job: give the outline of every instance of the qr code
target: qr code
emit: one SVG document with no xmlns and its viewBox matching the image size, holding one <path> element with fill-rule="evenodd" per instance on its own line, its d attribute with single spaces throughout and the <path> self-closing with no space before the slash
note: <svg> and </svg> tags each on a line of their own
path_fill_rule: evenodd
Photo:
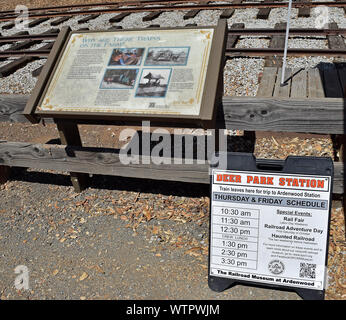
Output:
<svg viewBox="0 0 346 320">
<path fill-rule="evenodd" d="M 316 271 L 315 273 L 316 268 L 316 264 L 302 263 L 300 263 L 300 272 L 299 274 L 301 278 L 306 278 L 315 279 L 316 275 Z"/>
</svg>

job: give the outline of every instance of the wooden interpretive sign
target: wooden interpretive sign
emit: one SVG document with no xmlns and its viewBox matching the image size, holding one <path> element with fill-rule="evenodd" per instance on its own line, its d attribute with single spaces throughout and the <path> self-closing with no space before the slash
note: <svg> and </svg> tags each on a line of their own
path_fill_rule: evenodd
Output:
<svg viewBox="0 0 346 320">
<path fill-rule="evenodd" d="M 121 30 L 113 31 L 72 31 L 68 28 L 61 31 L 38 81 L 37 85 L 24 111 L 25 116 L 34 123 L 46 117 L 62 120 L 85 121 L 100 123 L 116 121 L 131 122 L 139 122 L 146 120 L 169 125 L 174 122 L 182 124 L 206 127 L 214 127 L 216 105 L 222 99 L 222 75 L 227 25 L 226 20 L 220 20 L 216 27 L 161 28 Z"/>
</svg>

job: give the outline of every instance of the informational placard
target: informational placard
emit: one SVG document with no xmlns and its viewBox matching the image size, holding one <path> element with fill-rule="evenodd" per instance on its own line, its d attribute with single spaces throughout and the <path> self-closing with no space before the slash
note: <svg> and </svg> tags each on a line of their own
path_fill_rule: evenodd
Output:
<svg viewBox="0 0 346 320">
<path fill-rule="evenodd" d="M 55 42 L 61 45 L 56 45 L 48 59 L 48 68 L 43 70 L 40 80 L 24 112 L 31 121 L 34 116 L 48 116 L 78 119 L 79 114 L 84 120 L 88 115 L 92 120 L 98 117 L 106 120 L 122 117 L 147 117 L 202 120 L 203 121 L 213 121 L 216 100 L 222 97 L 222 87 L 219 80 L 222 75 L 223 59 L 227 26 L 226 21 L 222 21 L 215 27 L 199 27 L 160 29 L 141 29 L 109 31 L 70 31 Z"/>
<path fill-rule="evenodd" d="M 210 276 L 254 282 L 278 286 L 285 286 L 316 290 L 323 290 L 325 286 L 327 244 L 331 189 L 331 176 L 275 173 L 252 171 L 224 170 L 213 169 L 212 173 L 211 200 L 210 269 Z"/>
</svg>

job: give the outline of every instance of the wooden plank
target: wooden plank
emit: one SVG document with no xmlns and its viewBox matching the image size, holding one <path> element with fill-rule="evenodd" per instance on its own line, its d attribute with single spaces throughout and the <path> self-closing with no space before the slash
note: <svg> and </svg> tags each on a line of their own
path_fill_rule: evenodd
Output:
<svg viewBox="0 0 346 320">
<path fill-rule="evenodd" d="M 290 80 L 291 74 L 291 69 L 287 68 L 286 68 L 284 81 L 288 84 L 284 86 L 281 86 L 281 80 L 282 70 L 280 67 L 278 70 L 276 81 L 274 88 L 274 92 L 273 95 L 274 97 L 285 98 L 289 98 L 290 94 L 291 84 L 291 78 Z"/>
<path fill-rule="evenodd" d="M 328 45 L 329 48 L 332 49 L 346 49 L 346 47 L 344 39 L 341 35 L 327 35 Z M 338 29 L 338 27 L 337 23 L 333 22 L 334 23 L 329 23 L 328 26 L 329 29 Z"/>
<path fill-rule="evenodd" d="M 283 35 L 275 35 L 273 36 L 272 36 L 269 44 L 269 48 L 280 48 L 284 49 L 285 40 L 285 36 Z M 282 57 L 273 56 L 269 56 L 265 58 L 265 67 L 278 67 L 282 66 Z M 273 27 L 276 29 L 285 29 L 286 27 L 286 23 L 278 23 Z"/>
<path fill-rule="evenodd" d="M 189 10 L 183 17 L 184 20 L 191 19 L 195 17 L 201 10 L 199 9 L 195 9 L 197 10 Z"/>
<path fill-rule="evenodd" d="M 4 51 L 13 51 L 27 49 L 34 45 L 35 45 L 41 42 L 41 40 L 28 40 L 26 41 L 22 41 L 16 44 L 13 45 L 8 49 Z"/>
<path fill-rule="evenodd" d="M 2 27 L 3 30 L 7 30 L 11 29 L 15 26 L 15 22 L 10 22 L 10 23 L 3 26 Z"/>
<path fill-rule="evenodd" d="M 14 36 L 24 35 L 28 35 L 30 34 L 26 31 L 23 31 L 19 32 L 13 35 Z M 9 44 L 11 44 L 14 42 L 1 42 L 1 46 Z M 2 60 L 0 57 L 0 61 Z"/>
<path fill-rule="evenodd" d="M 235 11 L 235 9 L 227 9 L 223 11 L 222 12 L 220 16 L 220 19 L 228 19 L 232 17 Z M 235 0 L 231 2 L 234 4 L 238 4 L 242 2 L 242 0 Z"/>
<path fill-rule="evenodd" d="M 272 97 L 273 95 L 274 87 L 276 82 L 277 72 L 278 68 L 274 67 L 264 67 L 263 73 L 256 96 L 263 97 Z"/>
<path fill-rule="evenodd" d="M 302 7 L 298 9 L 298 17 L 310 17 L 310 7 Z M 311 0 L 300 0 L 297 2 L 311 2 Z"/>
<path fill-rule="evenodd" d="M 268 19 L 269 15 L 271 11 L 271 8 L 260 8 L 258 11 L 256 18 L 257 19 Z M 265 0 L 262 2 L 267 3 L 271 2 L 271 0 Z"/>
<path fill-rule="evenodd" d="M 75 146 L 82 147 L 82 143 L 79 132 L 78 125 L 74 123 L 70 123 L 66 121 L 56 121 L 57 127 L 59 132 L 61 143 L 68 146 L 72 145 Z M 89 175 L 73 171 L 74 172 L 70 172 L 71 180 L 73 186 L 76 192 L 80 192 L 87 188 L 88 183 Z"/>
<path fill-rule="evenodd" d="M 130 14 L 130 12 L 123 12 L 125 13 L 121 13 L 117 15 L 112 18 L 109 19 L 109 22 L 112 23 L 116 23 L 121 22 L 124 18 Z"/>
<path fill-rule="evenodd" d="M 159 11 L 157 12 L 151 12 L 147 15 L 142 18 L 143 23 L 144 22 L 151 21 L 159 17 L 159 16 L 163 13 Z"/>
<path fill-rule="evenodd" d="M 1 67 L 0 68 L 0 78 L 4 78 L 13 73 L 19 69 L 23 67 L 37 58 L 33 57 L 24 57 L 26 56 L 19 58 Z"/>
<path fill-rule="evenodd" d="M 0 184 L 3 184 L 8 181 L 8 179 L 10 175 L 10 168 L 11 167 L 7 166 L 0 165 Z"/>
<path fill-rule="evenodd" d="M 87 16 L 77 21 L 79 22 L 76 23 L 81 24 L 86 23 L 90 21 L 91 20 L 97 19 L 96 18 L 100 15 L 98 14 L 93 14 L 89 16 Z"/>
<path fill-rule="evenodd" d="M 325 96 L 323 85 L 323 83 L 319 69 L 315 68 L 313 69 L 308 69 L 308 94 L 308 98 L 324 98 Z"/>
<path fill-rule="evenodd" d="M 344 99 L 340 98 L 308 99 L 296 99 L 292 98 L 286 99 L 279 98 L 243 97 L 231 97 L 227 96 L 223 97 L 222 116 L 219 116 L 217 127 L 229 129 L 251 131 L 266 131 L 299 132 L 329 134 L 342 134 L 346 133 L 346 128 L 344 120 Z"/>
<path fill-rule="evenodd" d="M 74 16 L 64 16 L 62 17 L 61 17 L 52 21 L 51 20 L 51 25 L 54 26 L 56 26 L 72 18 Z"/>
<path fill-rule="evenodd" d="M 217 124 L 217 128 L 231 129 L 253 131 L 272 131 L 295 132 L 305 132 L 327 134 L 342 134 L 346 133 L 344 122 L 344 99 L 340 98 L 323 98 L 295 99 L 291 98 L 287 99 L 282 99 L 270 97 L 233 97 L 225 96 L 222 100 L 222 104 L 219 109 L 221 110 Z M 15 121 L 21 114 L 27 102 L 28 96 L 8 95 L 0 95 L 0 121 Z M 113 125 L 124 125 L 121 121 Z"/>
<path fill-rule="evenodd" d="M 28 23 L 28 27 L 31 28 L 36 26 L 50 19 L 51 18 L 47 17 L 45 18 L 39 18 L 32 21 Z"/>
<path fill-rule="evenodd" d="M 226 44 L 226 49 L 235 47 L 237 42 L 240 37 L 239 35 L 228 35 L 227 41 Z M 243 29 L 245 26 L 245 24 L 243 23 L 235 23 L 231 25 L 230 29 Z"/>
<path fill-rule="evenodd" d="M 66 147 L 58 145 L 24 143 L 20 142 L 0 142 L 0 161 L 2 165 L 20 167 L 27 167 L 39 169 L 46 169 L 60 171 L 73 171 L 81 173 L 97 174 L 158 180 L 179 181 L 184 182 L 210 184 L 208 163 L 202 164 L 185 164 L 183 160 L 181 164 L 175 164 L 172 158 L 170 164 L 166 164 L 156 165 L 152 163 L 143 165 L 142 156 L 139 156 L 139 164 L 124 164 L 120 161 L 119 154 L 119 150 L 113 149 L 89 148 L 76 147 L 72 146 Z M 334 179 L 333 192 L 342 194 L 344 190 L 343 183 L 344 165 L 340 162 L 334 162 Z"/>
<path fill-rule="evenodd" d="M 38 77 L 40 74 L 44 66 L 43 64 L 42 66 L 41 66 L 38 68 L 32 71 L 32 76 L 34 77 Z"/>
<path fill-rule="evenodd" d="M 307 71 L 302 69 L 293 69 L 292 74 L 291 92 L 290 97 L 293 98 L 307 98 Z"/>
<path fill-rule="evenodd" d="M 337 71 L 335 65 L 329 65 L 329 64 L 324 66 L 323 71 L 323 82 L 325 94 L 326 97 L 335 98 L 343 97 L 343 90 L 342 90 Z"/>
</svg>

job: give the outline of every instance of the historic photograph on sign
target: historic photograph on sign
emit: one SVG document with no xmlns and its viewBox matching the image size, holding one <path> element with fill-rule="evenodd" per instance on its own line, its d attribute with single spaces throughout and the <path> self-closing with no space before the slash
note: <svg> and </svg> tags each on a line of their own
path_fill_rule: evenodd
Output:
<svg viewBox="0 0 346 320">
<path fill-rule="evenodd" d="M 145 66 L 185 66 L 187 63 L 190 47 L 153 47 L 148 49 L 148 52 L 145 61 Z"/>
<path fill-rule="evenodd" d="M 136 97 L 165 97 L 167 90 L 170 78 L 171 72 L 171 68 L 164 68 L 166 69 L 160 68 L 162 69 L 143 69 L 139 82 L 138 89 L 137 87 Z"/>
<path fill-rule="evenodd" d="M 115 48 L 112 53 L 109 63 L 109 66 L 134 65 L 139 65 L 141 64 L 141 60 L 145 49 L 143 48 Z"/>
<path fill-rule="evenodd" d="M 101 83 L 100 88 L 101 89 L 133 89 L 134 87 L 137 75 L 139 69 L 135 69 L 134 68 L 130 69 L 107 69 Z"/>
</svg>

